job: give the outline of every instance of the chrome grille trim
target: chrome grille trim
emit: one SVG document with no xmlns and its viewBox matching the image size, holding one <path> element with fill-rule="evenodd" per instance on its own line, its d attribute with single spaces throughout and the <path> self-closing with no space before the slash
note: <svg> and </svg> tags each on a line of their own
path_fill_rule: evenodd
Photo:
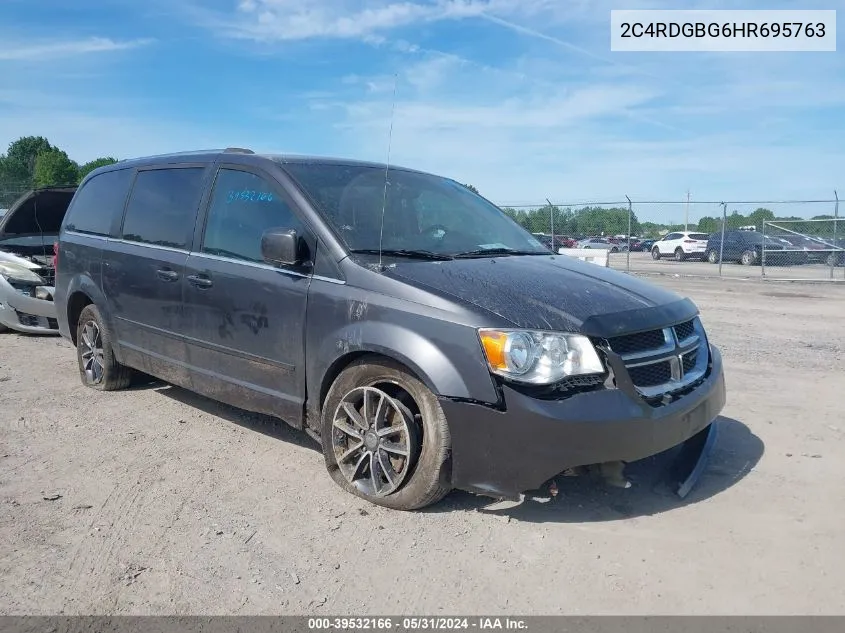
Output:
<svg viewBox="0 0 845 633">
<path fill-rule="evenodd" d="M 709 360 L 706 337 L 700 319 L 697 317 L 692 320 L 692 334 L 681 341 L 677 337 L 678 326 L 662 328 L 664 344 L 657 348 L 619 355 L 627 369 L 638 368 L 665 363 L 669 366 L 670 380 L 657 385 L 642 386 L 634 385 L 640 395 L 648 399 L 661 397 L 685 389 L 705 376 Z M 685 372 L 686 358 L 695 354 L 692 366 Z M 611 351 L 613 351 L 612 338 L 609 342 Z M 689 331 L 689 327 L 684 327 L 684 331 Z M 665 366 L 661 371 L 666 371 Z"/>
</svg>

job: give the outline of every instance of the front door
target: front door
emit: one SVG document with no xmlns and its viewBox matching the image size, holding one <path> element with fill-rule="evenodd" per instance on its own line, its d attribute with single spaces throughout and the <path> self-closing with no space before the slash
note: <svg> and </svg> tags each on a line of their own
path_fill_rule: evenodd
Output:
<svg viewBox="0 0 845 633">
<path fill-rule="evenodd" d="M 298 267 L 280 267 L 264 263 L 261 254 L 261 237 L 265 230 L 272 228 L 295 229 L 300 237 L 307 260 L 316 246 L 281 185 L 263 172 L 242 166 L 221 165 L 217 171 L 200 240 L 188 257 L 185 270 L 186 280 L 183 306 L 188 354 L 193 372 L 192 383 L 197 391 L 237 406 L 276 415 L 294 424 L 299 424 L 305 392 L 305 310 L 311 271 L 310 262 Z"/>
</svg>

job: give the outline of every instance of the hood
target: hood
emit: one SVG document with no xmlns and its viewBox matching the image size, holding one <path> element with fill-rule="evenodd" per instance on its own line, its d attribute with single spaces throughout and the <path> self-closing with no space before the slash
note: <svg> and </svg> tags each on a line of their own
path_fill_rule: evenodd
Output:
<svg viewBox="0 0 845 633">
<path fill-rule="evenodd" d="M 29 191 L 17 199 L 0 219 L 0 239 L 27 235 L 58 234 L 67 209 L 77 187 L 51 187 Z"/>
<path fill-rule="evenodd" d="M 502 317 L 518 327 L 582 333 L 587 335 L 606 337 L 660 327 L 692 318 L 699 312 L 692 301 L 633 276 L 566 256 L 511 256 L 433 262 L 399 261 L 388 269 L 388 274 L 421 288 L 439 293 L 478 307 Z"/>
</svg>

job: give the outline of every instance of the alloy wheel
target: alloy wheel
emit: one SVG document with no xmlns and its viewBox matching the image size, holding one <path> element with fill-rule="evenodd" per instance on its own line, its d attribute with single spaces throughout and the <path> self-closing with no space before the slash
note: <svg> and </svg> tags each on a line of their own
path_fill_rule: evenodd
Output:
<svg viewBox="0 0 845 633">
<path fill-rule="evenodd" d="M 104 353 L 102 345 L 102 337 L 99 325 L 92 320 L 85 323 L 83 327 L 79 343 L 82 348 L 81 355 L 83 368 L 87 381 L 91 384 L 98 384 L 103 381 L 104 373 Z"/>
<path fill-rule="evenodd" d="M 398 400 L 377 387 L 359 387 L 347 392 L 334 412 L 332 442 L 337 465 L 349 484 L 356 487 L 364 494 L 375 497 L 383 497 L 394 492 L 402 485 L 411 468 L 416 446 L 415 424 L 410 410 Z"/>
</svg>

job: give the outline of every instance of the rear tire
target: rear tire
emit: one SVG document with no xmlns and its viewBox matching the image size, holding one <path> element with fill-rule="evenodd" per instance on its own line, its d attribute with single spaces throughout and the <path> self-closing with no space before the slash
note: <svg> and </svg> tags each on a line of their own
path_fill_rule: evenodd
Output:
<svg viewBox="0 0 845 633">
<path fill-rule="evenodd" d="M 747 250 L 742 253 L 740 261 L 743 265 L 748 266 L 753 265 L 756 258 L 754 252 L 749 250 Z"/>
<path fill-rule="evenodd" d="M 369 357 L 358 360 L 342 371 L 332 385 L 323 404 L 321 436 L 326 467 L 333 480 L 346 491 L 374 504 L 402 511 L 416 510 L 435 503 L 451 492 L 451 440 L 446 418 L 435 395 L 420 381 L 399 364 L 379 357 Z"/>
<path fill-rule="evenodd" d="M 715 250 L 712 250 L 708 252 L 707 259 L 711 264 L 717 264 L 719 259 L 717 254 Z"/>
<path fill-rule="evenodd" d="M 685 257 L 685 255 L 683 251 L 679 246 L 674 252 L 674 259 L 679 262 L 684 261 Z"/>
<path fill-rule="evenodd" d="M 80 377 L 84 386 L 103 391 L 110 391 L 123 389 L 129 386 L 133 373 L 131 369 L 117 362 L 113 352 L 111 335 L 97 307 L 90 303 L 81 311 L 77 326 L 77 355 Z"/>
<path fill-rule="evenodd" d="M 617 247 L 613 247 L 610 249 L 610 253 L 618 253 L 619 251 Z"/>
<path fill-rule="evenodd" d="M 660 252 L 658 247 L 654 247 L 651 252 L 653 260 L 659 260 L 661 256 Z"/>
</svg>

